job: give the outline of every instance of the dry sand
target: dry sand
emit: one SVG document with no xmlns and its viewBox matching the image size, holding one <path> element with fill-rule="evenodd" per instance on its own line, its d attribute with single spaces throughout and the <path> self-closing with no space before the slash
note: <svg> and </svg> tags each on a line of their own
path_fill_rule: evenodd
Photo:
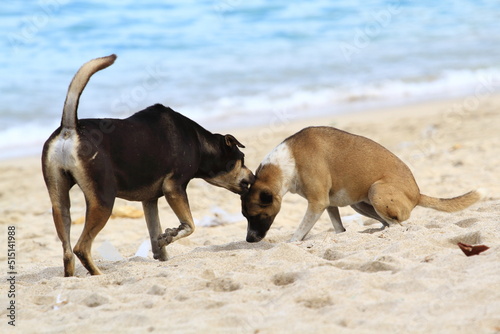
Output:
<svg viewBox="0 0 500 334">
<path fill-rule="evenodd" d="M 500 97 L 481 97 L 478 107 L 472 98 L 421 104 L 348 115 L 296 121 L 279 118 L 259 128 L 229 131 L 246 145 L 246 164 L 254 170 L 267 153 L 287 136 L 308 125 L 330 125 L 377 140 L 408 163 L 423 193 L 435 196 L 451 197 L 475 188 L 484 188 L 489 192 L 484 200 L 461 212 L 449 214 L 417 207 L 408 222 L 384 230 L 373 220 L 357 217 L 349 207 L 341 209 L 347 231 L 336 235 L 326 213 L 303 242 L 287 243 L 305 212 L 306 201 L 297 195 L 286 194 L 281 211 L 266 238 L 260 244 L 245 243 L 246 221 L 240 214 L 239 196 L 197 180 L 192 181 L 188 190 L 193 216 L 201 223 L 216 226 L 199 226 L 193 235 L 169 246 L 170 261 L 164 262 L 153 261 L 150 251 L 147 257 L 135 256 L 143 241 L 148 239 L 144 218 L 115 218 L 109 221 L 94 243 L 93 254 L 104 275 L 91 278 L 77 260 L 76 277 L 63 278 L 62 251 L 50 214 L 50 204 L 42 178 L 39 157 L 0 161 L 0 186 L 1 266 L 0 333 L 15 332 L 8 324 L 8 307 L 11 300 L 16 302 L 16 333 L 78 333 L 105 332 L 136 333 L 299 333 L 499 333 L 500 327 Z M 8 226 L 16 227 L 15 298 L 8 298 L 6 241 Z M 72 217 L 76 221 L 84 215 L 85 207 L 81 192 L 76 186 L 72 191 Z M 488 245 L 490 249 L 478 256 L 466 257 L 457 246 L 457 242 Z M 164 200 L 160 200 L 160 212 L 163 228 L 177 226 L 177 221 Z M 73 224 L 72 239 L 74 245 L 82 229 L 82 224 Z M 140 210 L 140 204 L 117 200 L 116 207 L 131 206 Z M 113 248 L 121 260 L 113 261 Z"/>
</svg>

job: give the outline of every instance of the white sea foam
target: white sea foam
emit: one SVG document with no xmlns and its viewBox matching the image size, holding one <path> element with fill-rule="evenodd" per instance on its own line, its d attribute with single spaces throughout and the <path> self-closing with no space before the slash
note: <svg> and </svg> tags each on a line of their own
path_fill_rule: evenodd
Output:
<svg viewBox="0 0 500 334">
<path fill-rule="evenodd" d="M 6 129 L 0 131 L 0 160 L 10 158 L 32 155 L 39 155 L 42 150 L 43 143 L 56 128 L 57 127 L 52 125 L 46 126 L 42 126 L 36 123 L 28 122 L 9 127 Z"/>
<path fill-rule="evenodd" d="M 356 109 L 371 108 L 388 105 L 410 103 L 438 98 L 449 98 L 492 94 L 500 91 L 500 68 L 468 70 L 446 70 L 439 76 L 431 76 L 382 81 L 363 85 L 331 87 L 318 87 L 314 89 L 294 90 L 288 87 L 250 95 L 245 94 L 221 97 L 211 101 L 201 102 L 195 105 L 187 104 L 174 108 L 210 129 L 218 130 L 249 126 L 268 125 L 271 121 L 287 122 L 294 119 L 319 115 L 344 113 Z M 0 159 L 40 153 L 43 143 L 58 125 L 60 115 L 54 115 L 55 120 L 51 123 L 28 122 L 11 126 L 0 131 Z M 142 105 L 116 116 L 111 110 L 103 109 L 101 117 L 126 117 L 146 106 Z M 82 115 L 90 108 L 86 106 Z"/>
</svg>

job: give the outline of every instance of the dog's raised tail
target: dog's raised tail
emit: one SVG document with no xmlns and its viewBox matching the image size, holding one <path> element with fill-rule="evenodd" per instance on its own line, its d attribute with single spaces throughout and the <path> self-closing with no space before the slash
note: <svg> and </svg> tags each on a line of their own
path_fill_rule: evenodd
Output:
<svg viewBox="0 0 500 334">
<path fill-rule="evenodd" d="M 114 54 L 104 57 L 92 59 L 80 67 L 80 68 L 73 78 L 69 87 L 64 105 L 61 123 L 61 127 L 71 129 L 76 128 L 77 118 L 77 112 L 80 96 L 82 93 L 91 76 L 95 73 L 113 64 L 117 56 Z"/>
<path fill-rule="evenodd" d="M 441 211 L 450 212 L 454 212 L 462 210 L 470 206 L 478 201 L 482 198 L 481 192 L 477 191 L 471 191 L 465 194 L 452 198 L 437 198 L 428 196 L 421 194 L 420 199 L 418 205 L 425 207 L 430 208 Z"/>
</svg>

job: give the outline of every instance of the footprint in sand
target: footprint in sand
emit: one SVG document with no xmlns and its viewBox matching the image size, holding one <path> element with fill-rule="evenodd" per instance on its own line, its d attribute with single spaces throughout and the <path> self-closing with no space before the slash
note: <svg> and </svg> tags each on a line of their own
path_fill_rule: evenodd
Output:
<svg viewBox="0 0 500 334">
<path fill-rule="evenodd" d="M 319 309 L 330 305 L 334 305 L 330 297 L 328 296 L 318 296 L 316 297 L 302 298 L 295 301 L 300 304 L 301 304 L 307 308 L 314 309 Z"/>
<path fill-rule="evenodd" d="M 108 303 L 109 301 L 110 300 L 106 297 L 95 293 L 86 298 L 82 301 L 84 305 L 85 305 L 92 308 L 100 306 Z"/>
<path fill-rule="evenodd" d="M 396 267 L 390 264 L 377 260 L 373 261 L 370 261 L 363 264 L 359 267 L 359 270 L 363 272 L 371 272 L 390 271 L 394 273 L 394 272 L 398 271 Z"/>
<path fill-rule="evenodd" d="M 273 276 L 272 281 L 276 286 L 283 286 L 288 285 L 294 283 L 297 279 L 298 277 L 298 273 L 290 272 L 282 272 L 284 273 L 279 273 Z"/>
<path fill-rule="evenodd" d="M 449 242 L 455 246 L 456 244 L 460 242 L 461 243 L 470 244 L 472 245 L 481 243 L 481 233 L 478 231 L 474 231 L 465 234 L 454 237 L 448 239 Z"/>
<path fill-rule="evenodd" d="M 207 287 L 211 288 L 215 291 L 220 292 L 229 292 L 237 290 L 241 288 L 241 285 L 238 283 L 229 278 L 217 278 L 207 283 Z"/>
<path fill-rule="evenodd" d="M 475 218 L 467 218 L 469 219 L 464 219 L 459 221 L 456 223 L 454 224 L 456 225 L 463 228 L 467 228 L 472 226 L 476 224 L 475 223 L 479 221 L 479 219 Z"/>
<path fill-rule="evenodd" d="M 330 260 L 328 261 L 333 261 L 341 259 L 345 257 L 345 255 L 341 252 L 332 248 L 329 248 L 324 252 L 323 259 Z"/>
<path fill-rule="evenodd" d="M 155 284 L 149 289 L 147 293 L 151 295 L 155 295 L 162 296 L 166 293 L 166 288 L 162 286 L 157 285 Z"/>
<path fill-rule="evenodd" d="M 333 266 L 343 270 L 357 270 L 363 272 L 370 273 L 374 273 L 386 271 L 389 271 L 393 273 L 399 271 L 399 261 L 393 257 L 388 255 L 384 255 L 382 256 L 377 256 L 375 259 L 367 261 L 364 259 L 350 259 L 350 258 L 332 262 Z"/>
</svg>

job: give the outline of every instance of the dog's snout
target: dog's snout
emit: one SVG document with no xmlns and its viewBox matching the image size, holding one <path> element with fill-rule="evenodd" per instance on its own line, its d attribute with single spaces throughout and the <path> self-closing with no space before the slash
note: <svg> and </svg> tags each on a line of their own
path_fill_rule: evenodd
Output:
<svg viewBox="0 0 500 334">
<path fill-rule="evenodd" d="M 259 241 L 254 237 L 252 236 L 247 236 L 246 241 L 250 243 L 254 243 Z"/>
<path fill-rule="evenodd" d="M 243 180 L 240 182 L 240 186 L 243 188 L 248 188 L 250 186 L 250 182 L 247 180 Z"/>
<path fill-rule="evenodd" d="M 255 177 L 253 174 L 249 174 L 249 176 L 240 181 L 240 187 L 246 191 L 248 190 L 250 186 L 254 183 L 255 179 Z"/>
<path fill-rule="evenodd" d="M 250 172 L 248 176 L 249 177 L 245 179 L 241 182 L 244 183 L 245 183 L 246 186 L 251 186 L 255 181 L 255 176 Z"/>
<path fill-rule="evenodd" d="M 238 192 L 241 196 L 245 196 L 249 191 L 249 184 L 248 182 L 244 180 L 245 181 L 241 181 L 239 186 L 240 190 Z"/>
<path fill-rule="evenodd" d="M 246 239 L 247 242 L 252 243 L 258 242 L 263 239 L 263 238 L 259 236 L 255 233 L 251 232 L 248 232 Z"/>
</svg>

